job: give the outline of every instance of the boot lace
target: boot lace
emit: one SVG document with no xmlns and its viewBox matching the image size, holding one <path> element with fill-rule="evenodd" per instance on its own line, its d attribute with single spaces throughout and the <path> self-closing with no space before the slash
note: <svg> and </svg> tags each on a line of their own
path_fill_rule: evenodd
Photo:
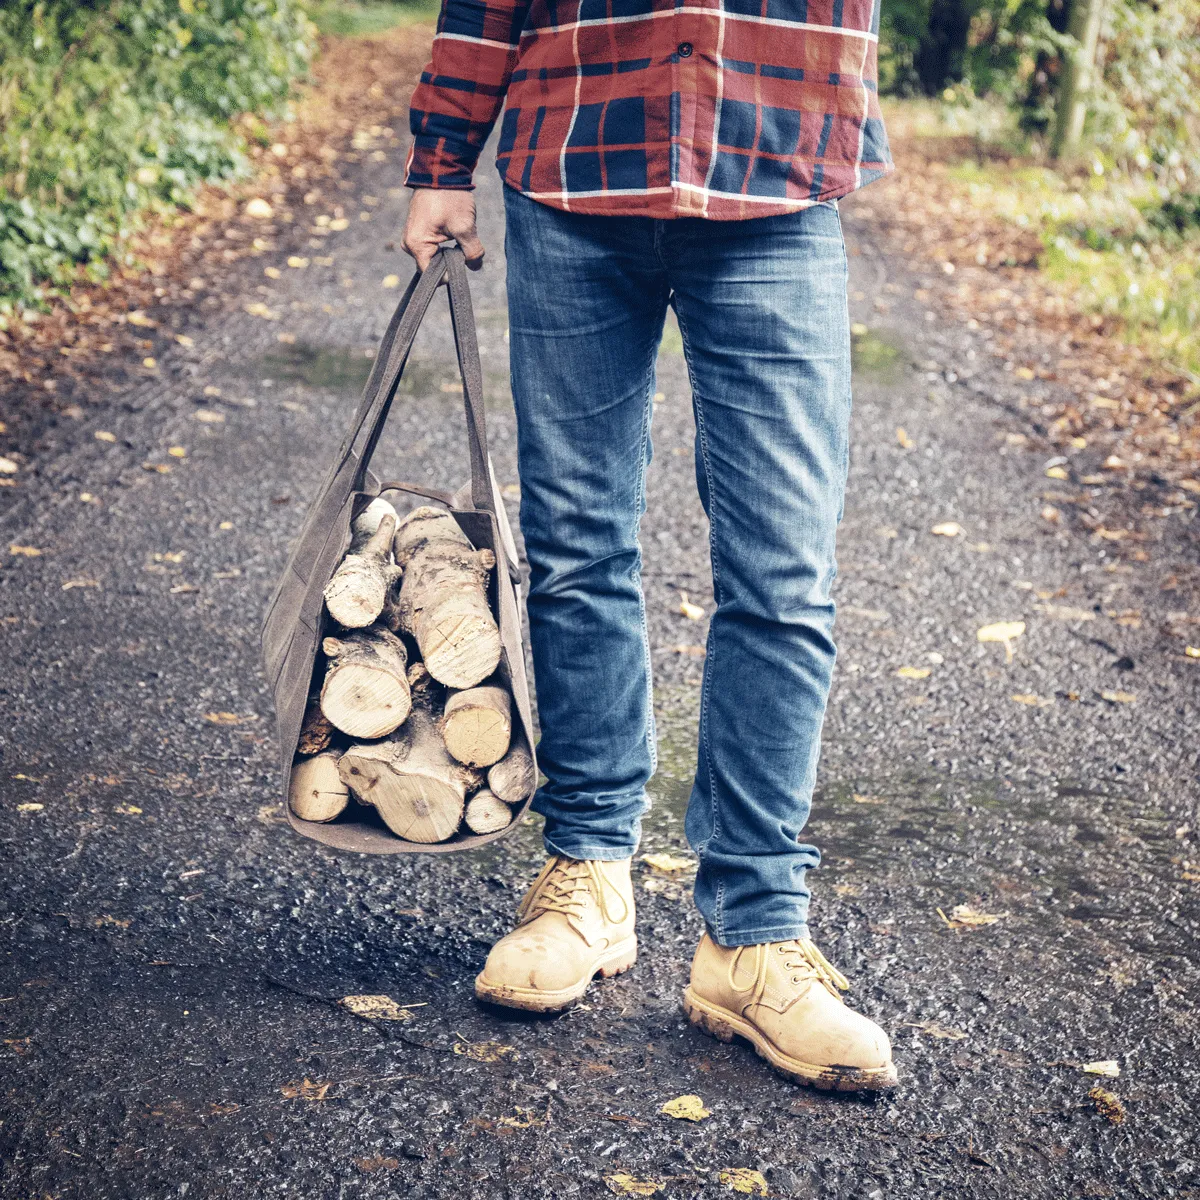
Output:
<svg viewBox="0 0 1200 1200">
<path fill-rule="evenodd" d="M 622 896 L 607 882 L 595 861 L 582 861 L 556 856 L 548 861 L 518 910 L 518 923 L 523 924 L 547 912 L 561 912 L 575 925 L 582 919 L 589 896 L 594 898 L 601 915 L 606 922 L 618 923 L 626 918 L 627 908 Z M 620 915 L 614 912 L 613 897 L 620 903 Z"/>
<path fill-rule="evenodd" d="M 790 978 L 793 985 L 798 985 L 807 980 L 817 980 L 834 996 L 850 987 L 849 981 L 829 962 L 810 939 L 794 939 L 774 944 L 775 953 L 786 956 L 783 963 L 784 969 L 793 972 Z M 768 955 L 772 948 L 768 943 L 743 947 L 730 959 L 728 967 L 728 982 L 733 992 L 752 993 L 750 1003 L 760 1003 L 766 990 L 768 973 L 765 968 Z M 746 988 L 738 987 L 735 976 L 742 954 L 754 954 L 753 982 Z"/>
</svg>

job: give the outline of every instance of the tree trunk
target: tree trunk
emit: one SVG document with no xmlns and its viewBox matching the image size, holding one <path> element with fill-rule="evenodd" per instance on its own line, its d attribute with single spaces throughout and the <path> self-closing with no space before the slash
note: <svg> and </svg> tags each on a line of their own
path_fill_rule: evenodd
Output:
<svg viewBox="0 0 1200 1200">
<path fill-rule="evenodd" d="M 509 804 L 517 804 L 525 800 L 535 788 L 536 782 L 532 758 L 522 735 L 518 732 L 505 756 L 489 769 L 487 776 L 488 786 L 494 794 Z"/>
<path fill-rule="evenodd" d="M 449 513 L 424 505 L 404 517 L 394 538 L 395 559 L 404 571 L 399 598 L 398 618 L 401 627 L 415 638 L 430 674 L 444 685 L 456 688 L 471 688 L 492 674 L 499 662 L 501 649 L 498 627 L 487 603 L 486 584 L 496 559 L 490 550 L 475 550 Z"/>
<path fill-rule="evenodd" d="M 383 628 L 376 627 L 341 637 L 325 637 L 323 651 L 330 660 L 321 693 L 321 710 L 334 726 L 353 737 L 374 738 L 389 734 L 406 720 L 411 708 L 410 688 L 406 674 L 407 652 L 401 640 Z"/>
<path fill-rule="evenodd" d="M 392 562 L 391 545 L 397 522 L 395 511 L 386 501 L 377 498 L 354 520 L 349 551 L 324 591 L 326 607 L 333 619 L 346 628 L 365 628 L 376 621 L 384 610 L 390 593 L 401 572 Z"/>
<path fill-rule="evenodd" d="M 411 841 L 429 843 L 442 841 L 453 835 L 461 823 L 466 795 L 482 784 L 482 773 L 457 762 L 445 750 L 432 706 L 433 690 L 425 686 L 423 665 L 413 665 L 415 705 L 406 723 L 385 741 L 351 747 L 338 762 L 341 778 L 363 803 L 374 805 L 389 828 L 397 835 Z"/>
<path fill-rule="evenodd" d="M 499 761 L 508 750 L 512 732 L 511 696 L 500 686 L 482 686 L 451 693 L 446 702 L 440 728 L 447 748 L 458 761 L 474 767 L 487 767 Z"/>
<path fill-rule="evenodd" d="M 1079 147 L 1088 110 L 1088 99 L 1093 85 L 1097 50 L 1105 0 L 1071 0 L 1067 31 L 1076 44 L 1064 58 L 1056 102 L 1055 125 L 1052 143 L 1052 156 L 1056 159 L 1070 156 Z"/>
<path fill-rule="evenodd" d="M 484 787 L 474 794 L 467 803 L 464 815 L 464 822 L 470 831 L 477 834 L 487 834 L 506 827 L 512 822 L 512 812 L 508 805 Z"/>
<path fill-rule="evenodd" d="M 960 82 L 964 77 L 969 34 L 974 5 L 967 0 L 932 0 L 928 19 L 912 61 L 925 95 L 936 96 L 948 85 Z"/>
<path fill-rule="evenodd" d="M 349 797 L 348 788 L 341 778 L 338 765 L 340 754 L 336 751 L 327 751 L 302 760 L 293 767 L 289 791 L 289 804 L 294 814 L 301 819 L 318 822 L 328 822 L 340 814 L 346 807 Z"/>
</svg>

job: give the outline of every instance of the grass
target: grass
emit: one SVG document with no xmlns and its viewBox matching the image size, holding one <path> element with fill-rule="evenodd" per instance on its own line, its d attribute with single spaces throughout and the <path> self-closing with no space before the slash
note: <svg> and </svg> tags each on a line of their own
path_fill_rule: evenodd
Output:
<svg viewBox="0 0 1200 1200">
<path fill-rule="evenodd" d="M 358 37 L 375 35 L 403 25 L 435 21 L 441 8 L 438 0 L 411 0 L 405 3 L 356 3 L 343 0 L 324 0 L 311 6 L 310 15 L 322 34 L 340 37 Z"/>
<path fill-rule="evenodd" d="M 1044 275 L 1081 310 L 1120 319 L 1130 338 L 1191 375 L 1200 375 L 1200 228 L 1192 226 L 1181 231 L 1159 220 L 1165 196 L 1153 180 L 1112 171 L 1096 156 L 1062 170 L 1039 160 L 1035 147 L 1023 143 L 1003 114 L 978 104 L 972 108 L 944 107 L 922 102 L 905 102 L 901 119 L 906 132 L 936 146 L 939 138 L 945 139 L 949 176 L 971 206 L 1035 234 L 1044 248 L 1038 263 Z"/>
</svg>

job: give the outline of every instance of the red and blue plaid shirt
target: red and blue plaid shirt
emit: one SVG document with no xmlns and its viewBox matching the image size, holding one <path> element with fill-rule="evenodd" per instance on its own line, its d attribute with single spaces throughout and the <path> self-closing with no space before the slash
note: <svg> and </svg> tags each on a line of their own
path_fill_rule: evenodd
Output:
<svg viewBox="0 0 1200 1200">
<path fill-rule="evenodd" d="M 413 95 L 409 117 L 414 138 L 405 181 L 412 187 L 470 189 L 475 164 L 503 104 L 497 163 L 505 183 L 544 203 L 582 213 L 738 219 L 788 212 L 844 195 L 893 170 L 876 91 L 879 0 L 444 0 L 431 59 Z"/>
</svg>

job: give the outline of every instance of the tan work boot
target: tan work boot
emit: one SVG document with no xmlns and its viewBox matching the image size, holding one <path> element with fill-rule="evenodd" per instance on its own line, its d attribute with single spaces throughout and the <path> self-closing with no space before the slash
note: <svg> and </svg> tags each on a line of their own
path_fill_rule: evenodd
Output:
<svg viewBox="0 0 1200 1200">
<path fill-rule="evenodd" d="M 692 1024 L 728 1043 L 736 1033 L 747 1039 L 776 1070 L 798 1082 L 838 1091 L 877 1090 L 893 1088 L 898 1081 L 887 1036 L 874 1022 L 845 1006 L 838 993 L 850 985 L 808 939 L 730 948 L 718 946 L 706 932 L 694 955 L 690 985 L 684 993 L 684 1008 Z"/>
<path fill-rule="evenodd" d="M 499 1005 L 537 1012 L 553 1012 L 567 1007 L 581 997 L 596 974 L 608 977 L 629 969 L 637 959 L 637 942 L 634 930 L 634 906 L 629 859 L 614 861 L 580 861 L 557 855 L 548 861 L 521 903 L 516 928 L 494 945 L 475 985 L 477 998 Z"/>
</svg>

